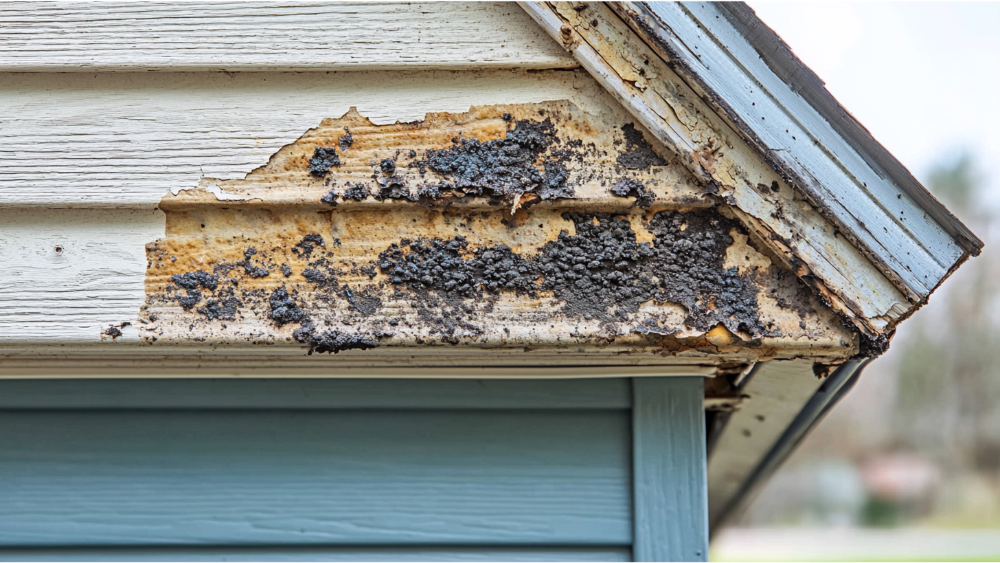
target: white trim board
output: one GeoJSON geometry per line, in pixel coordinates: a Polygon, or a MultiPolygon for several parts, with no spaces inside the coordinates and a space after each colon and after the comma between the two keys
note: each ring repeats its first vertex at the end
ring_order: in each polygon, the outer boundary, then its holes
{"type": "Polygon", "coordinates": [[[713,366],[681,365],[638,366],[562,366],[540,367],[535,366],[485,367],[474,366],[464,367],[337,367],[328,365],[324,367],[283,366],[276,361],[272,367],[213,367],[192,365],[172,367],[167,362],[162,366],[152,365],[142,368],[72,368],[68,366],[34,367],[28,368],[4,367],[0,380],[13,379],[132,378],[156,379],[165,378],[353,378],[420,379],[572,379],[658,377],[714,377],[717,369],[713,366]]]}

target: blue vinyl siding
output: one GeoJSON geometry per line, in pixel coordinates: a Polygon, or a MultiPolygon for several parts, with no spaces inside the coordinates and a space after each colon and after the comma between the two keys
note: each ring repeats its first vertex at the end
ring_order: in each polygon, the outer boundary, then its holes
{"type": "Polygon", "coordinates": [[[16,549],[0,551],[0,560],[17,561],[121,561],[125,562],[144,561],[271,561],[280,562],[343,561],[348,562],[419,561],[493,562],[568,561],[579,562],[630,561],[632,556],[629,547],[612,548],[598,547],[585,548],[571,547],[424,547],[418,546],[392,547],[327,547],[279,546],[200,548],[159,546],[155,548],[68,548],[16,549]]]}
{"type": "MultiPolygon", "coordinates": [[[[628,380],[498,381],[407,381],[395,387],[380,382],[348,381],[0,381],[0,560],[94,560],[613,560],[672,557],[685,552],[655,549],[664,521],[643,528],[634,520],[639,506],[655,515],[660,507],[683,517],[691,507],[659,505],[693,501],[658,494],[637,503],[636,475],[654,482],[664,475],[663,457],[646,462],[633,445],[655,449],[655,440],[676,441],[668,480],[704,471],[704,452],[690,442],[704,436],[700,378],[655,378],[649,395],[687,405],[685,424],[663,423],[675,413],[644,408],[643,393],[628,380]],[[684,456],[688,450],[703,457],[693,461],[684,456]],[[640,472],[633,460],[650,466],[640,472]],[[644,442],[634,432],[649,434],[644,442]]],[[[679,534],[699,533],[689,524],[671,537],[672,546],[679,534]]]]}

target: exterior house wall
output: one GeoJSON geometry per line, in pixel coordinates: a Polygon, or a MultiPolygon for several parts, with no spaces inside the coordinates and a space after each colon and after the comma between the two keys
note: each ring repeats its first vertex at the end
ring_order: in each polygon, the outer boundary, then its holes
{"type": "Polygon", "coordinates": [[[782,45],[743,7],[583,3],[219,3],[94,3],[15,3],[0,12],[0,191],[0,416],[0,484],[16,499],[0,523],[0,558],[535,559],[656,560],[705,558],[707,447],[714,523],[798,438],[856,376],[858,359],[883,352],[896,325],[982,244],[845,114],[821,87],[792,88],[787,75],[810,77],[799,61],[774,60],[782,45]]]}
{"type": "Polygon", "coordinates": [[[701,377],[551,381],[220,380],[0,381],[0,560],[260,560],[704,560],[707,552],[707,510],[701,377]]]}

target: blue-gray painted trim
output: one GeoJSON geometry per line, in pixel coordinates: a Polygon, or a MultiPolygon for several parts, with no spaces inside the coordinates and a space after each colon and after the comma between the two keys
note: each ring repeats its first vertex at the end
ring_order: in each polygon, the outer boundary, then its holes
{"type": "Polygon", "coordinates": [[[202,409],[261,408],[308,409],[346,408],[359,409],[446,409],[465,408],[488,409],[627,409],[631,407],[632,393],[630,381],[626,378],[535,380],[472,379],[464,380],[380,379],[170,379],[0,380],[0,409],[139,409],[162,408],[202,409]]]}
{"type": "Polygon", "coordinates": [[[710,525],[713,530],[718,528],[750,499],[752,494],[770,478],[828,412],[854,387],[863,370],[872,360],[851,360],[840,365],[810,399],[772,448],[731,499],[724,509],[720,510],[710,525]]]}
{"type": "Polygon", "coordinates": [[[699,378],[672,377],[668,378],[638,378],[633,380],[633,423],[634,527],[633,554],[636,561],[706,561],[708,553],[708,515],[705,420],[703,404],[703,381],[699,378]]]}

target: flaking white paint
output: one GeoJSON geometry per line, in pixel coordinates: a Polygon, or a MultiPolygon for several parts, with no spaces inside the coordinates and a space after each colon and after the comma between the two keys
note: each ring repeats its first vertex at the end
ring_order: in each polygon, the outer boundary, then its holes
{"type": "MultiPolygon", "coordinates": [[[[532,73],[511,71],[378,73],[132,74],[0,74],[0,104],[10,110],[0,117],[0,265],[0,342],[6,345],[98,342],[107,326],[135,321],[145,297],[146,244],[164,236],[164,217],[155,207],[164,195],[202,186],[221,200],[237,199],[212,181],[216,179],[242,179],[279,149],[329,117],[340,117],[353,107],[377,124],[421,120],[427,112],[465,112],[473,105],[535,102],[568,99],[589,113],[611,112],[629,117],[584,71],[559,71],[532,73]]],[[[128,341],[134,333],[128,326],[117,342],[128,341]]]]}
{"type": "Polygon", "coordinates": [[[422,120],[427,112],[464,112],[474,105],[525,103],[567,99],[592,114],[617,106],[584,71],[525,72],[521,71],[435,72],[276,73],[80,74],[0,74],[0,105],[8,109],[0,118],[0,207],[47,206],[153,208],[166,193],[195,188],[204,179],[241,179],[268,160],[272,154],[327,118],[341,117],[352,107],[376,124],[422,120]]]}
{"type": "Polygon", "coordinates": [[[751,228],[803,277],[808,276],[819,281],[820,289],[832,306],[868,333],[881,333],[893,327],[900,310],[908,311],[915,305],[867,258],[826,219],[787,184],[776,171],[727,124],[702,99],[605,4],[593,4],[580,11],[571,3],[521,2],[522,7],[555,39],[562,43],[600,83],[654,135],[680,155],[692,173],[719,186],[719,194],[751,228]]]}

